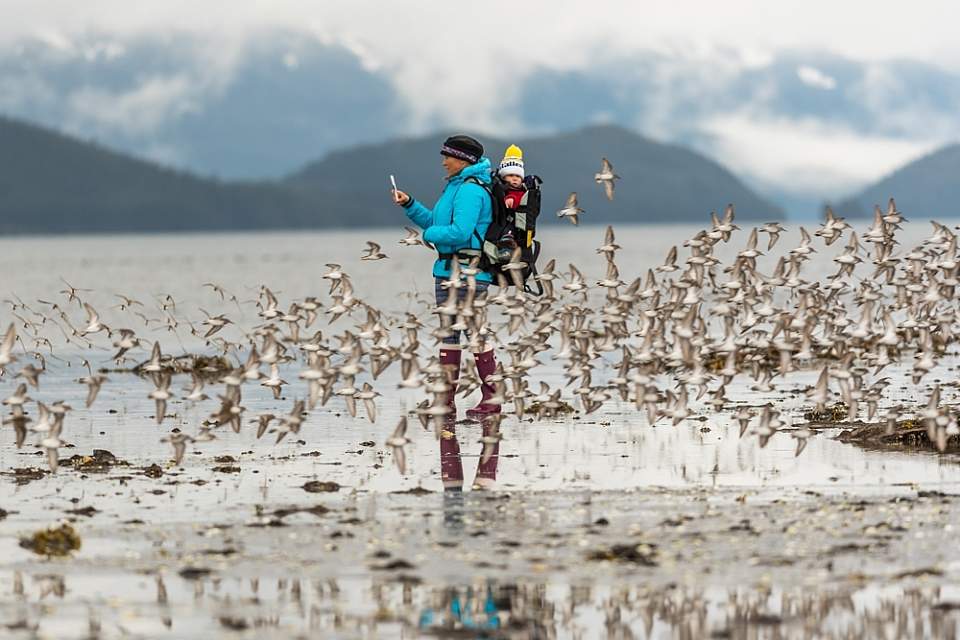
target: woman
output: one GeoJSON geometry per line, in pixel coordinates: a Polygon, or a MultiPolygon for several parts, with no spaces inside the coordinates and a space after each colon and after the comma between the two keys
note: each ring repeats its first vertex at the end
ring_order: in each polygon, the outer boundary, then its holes
{"type": "MultiPolygon", "coordinates": [[[[433,266],[437,306],[442,305],[447,299],[450,290],[441,285],[451,276],[451,260],[458,259],[457,252],[464,250],[480,250],[485,233],[492,219],[492,209],[490,197],[483,185],[491,184],[491,165],[489,159],[483,156],[483,145],[470,136],[456,135],[446,139],[440,150],[447,183],[432,210],[402,191],[394,190],[394,202],[405,209],[408,217],[423,230],[423,239],[433,244],[440,254],[433,266]]],[[[486,402],[494,395],[494,385],[484,381],[497,369],[494,353],[492,348],[473,354],[481,381],[482,399],[476,407],[467,411],[468,416],[476,418],[500,412],[500,405],[486,402]]],[[[461,362],[460,332],[456,331],[443,339],[443,346],[440,351],[440,363],[453,372],[452,382],[453,388],[447,399],[455,413],[454,401],[461,362]]],[[[476,295],[484,295],[492,279],[489,274],[482,272],[476,275],[476,295]]],[[[466,293],[466,287],[456,289],[461,299],[466,293]]]]}

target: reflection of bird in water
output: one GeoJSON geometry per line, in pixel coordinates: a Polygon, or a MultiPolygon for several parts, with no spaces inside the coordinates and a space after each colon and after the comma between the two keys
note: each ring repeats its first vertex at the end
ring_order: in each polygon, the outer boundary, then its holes
{"type": "Polygon", "coordinates": [[[40,440],[39,444],[46,454],[48,465],[52,473],[56,472],[59,465],[59,449],[64,444],[60,438],[62,431],[66,411],[69,407],[61,406],[61,410],[56,412],[50,411],[53,417],[45,436],[40,440]]]}
{"type": "Polygon", "coordinates": [[[148,395],[149,398],[154,400],[156,410],[155,417],[157,425],[162,424],[165,417],[166,411],[167,401],[173,397],[172,393],[169,389],[172,378],[171,374],[166,372],[162,372],[153,375],[153,380],[155,387],[148,395]]]}
{"type": "Polygon", "coordinates": [[[94,402],[98,394],[103,383],[107,382],[108,378],[103,374],[98,373],[81,378],[77,381],[82,384],[86,384],[88,388],[88,391],[85,403],[86,408],[90,408],[94,402]]]}
{"type": "Polygon", "coordinates": [[[499,443],[503,437],[499,429],[502,418],[502,414],[497,414],[484,420],[484,432],[479,441],[483,446],[480,463],[485,464],[490,460],[494,453],[495,448],[499,443]]]}
{"type": "Polygon", "coordinates": [[[262,437],[269,427],[269,424],[277,417],[271,413],[259,415],[256,420],[258,426],[256,435],[257,439],[262,437]]]}
{"type": "Polygon", "coordinates": [[[411,441],[406,437],[407,423],[407,419],[404,415],[400,419],[391,436],[387,439],[385,444],[392,448],[395,463],[402,476],[406,473],[406,457],[404,447],[411,441]]]}
{"type": "Polygon", "coordinates": [[[167,442],[172,445],[174,452],[173,460],[175,465],[178,466],[181,464],[185,454],[187,444],[195,441],[194,438],[181,432],[177,432],[172,434],[167,438],[163,439],[162,442],[167,442]]]}
{"type": "Polygon", "coordinates": [[[354,398],[363,402],[364,407],[367,417],[371,423],[376,422],[377,413],[376,404],[374,399],[380,395],[369,382],[365,382],[361,390],[354,393],[354,398]]]}

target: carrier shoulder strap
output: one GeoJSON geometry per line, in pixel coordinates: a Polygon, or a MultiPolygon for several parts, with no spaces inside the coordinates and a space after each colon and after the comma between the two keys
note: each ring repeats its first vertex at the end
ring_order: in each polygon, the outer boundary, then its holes
{"type": "MultiPolygon", "coordinates": [[[[491,200],[491,215],[496,216],[496,208],[495,197],[492,186],[484,183],[474,176],[470,176],[463,181],[466,182],[470,182],[479,186],[487,193],[491,200]]],[[[475,227],[472,234],[479,240],[482,246],[483,239],[480,235],[475,227]]]]}

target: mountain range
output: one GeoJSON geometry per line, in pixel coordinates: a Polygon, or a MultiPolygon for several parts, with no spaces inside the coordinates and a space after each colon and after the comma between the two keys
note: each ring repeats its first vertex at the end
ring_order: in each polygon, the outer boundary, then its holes
{"type": "MultiPolygon", "coordinates": [[[[283,229],[401,225],[406,219],[389,201],[389,175],[395,174],[402,188],[430,204],[443,188],[438,135],[409,138],[333,152],[283,179],[255,181],[225,181],[171,169],[31,124],[0,117],[0,233],[215,230],[278,228],[283,229]]],[[[544,177],[544,222],[557,221],[553,214],[571,191],[578,191],[586,222],[704,221],[712,211],[734,202],[740,219],[775,219],[783,216],[777,206],[758,196],[718,163],[681,147],[654,142],[621,127],[591,126],[569,134],[514,140],[524,148],[528,171],[544,177]],[[592,179],[603,155],[610,158],[620,176],[614,202],[608,202],[592,179]]],[[[508,141],[485,138],[489,155],[497,162],[508,141]]]]}
{"type": "Polygon", "coordinates": [[[956,180],[960,172],[960,145],[954,143],[907,164],[856,194],[838,202],[834,208],[838,214],[849,217],[871,216],[875,205],[881,205],[885,211],[887,199],[892,196],[896,198],[897,207],[909,217],[954,218],[960,217],[960,181],[956,180]]]}
{"type": "Polygon", "coordinates": [[[748,51],[733,44],[704,51],[693,48],[601,48],[573,64],[534,62],[521,55],[508,75],[496,61],[465,71],[452,64],[392,56],[340,34],[264,27],[237,38],[214,38],[187,31],[37,33],[0,42],[0,113],[86,139],[95,139],[105,147],[201,175],[233,180],[281,180],[319,158],[342,149],[433,132],[452,131],[466,121],[474,130],[499,137],[560,135],[599,123],[617,123],[654,140],[680,145],[712,158],[735,173],[747,186],[795,216],[812,215],[825,200],[838,201],[901,164],[960,137],[955,107],[960,99],[960,75],[944,66],[908,60],[855,60],[823,50],[748,51]]]}

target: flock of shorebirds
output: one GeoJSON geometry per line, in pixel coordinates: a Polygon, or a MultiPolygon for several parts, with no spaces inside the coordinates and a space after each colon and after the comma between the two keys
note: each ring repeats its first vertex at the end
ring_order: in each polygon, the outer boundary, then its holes
{"type": "MultiPolygon", "coordinates": [[[[204,283],[224,305],[255,305],[260,323],[246,330],[225,313],[189,317],[170,294],[155,295],[150,305],[120,293],[114,309],[133,326],[190,333],[220,355],[218,362],[195,360],[190,387],[174,392],[174,358],[132,328],[110,328],[84,297],[90,291],[67,284],[57,300],[5,300],[13,319],[0,341],[0,381],[16,381],[16,388],[1,401],[9,411],[2,424],[13,428],[17,448],[33,433],[55,471],[69,404],[36,402],[36,415],[27,414],[31,388],[37,389],[58,347],[110,349],[114,368],[135,362],[134,372],[152,380],[157,424],[164,422],[167,403],[177,397],[192,405],[210,400],[213,410],[193,435],[176,430],[166,438],[179,465],[188,446],[210,440],[225,426],[238,433],[246,422],[255,425],[257,438],[270,431],[277,441],[299,432],[310,411],[336,397],[353,417],[361,406],[371,422],[377,420],[377,379],[394,364],[399,363],[399,388],[420,390],[426,395],[413,414],[439,436],[446,421],[455,419],[450,373],[435,358],[422,355],[424,338],[436,344],[455,331],[465,331],[471,352],[499,343],[502,361],[485,382],[468,365],[459,380],[458,394],[469,395],[484,382],[494,384],[496,395],[487,402],[503,407],[482,439],[487,458],[499,440],[502,416],[552,418],[568,408],[570,395],[587,415],[612,400],[632,405],[653,425],[665,420],[675,425],[692,416],[691,397],[719,412],[732,409],[724,390],[738,377],[749,376],[751,391],[773,392],[775,380],[799,368],[821,370],[817,383],[806,391],[810,403],[821,412],[839,396],[853,421],[865,404],[867,421],[874,420],[889,379],[880,376],[886,367],[913,357],[913,383],[919,383],[957,336],[958,236],[935,221],[930,236],[908,251],[899,251],[896,234],[904,219],[891,198],[886,212],[877,207],[871,225],[861,236],[831,211],[812,235],[801,226],[799,244],[780,253],[770,274],[758,270],[758,257],[774,251],[785,228],[776,222],[753,227],[728,265],[714,254],[716,246],[733,242],[737,230],[732,206],[684,243],[685,256],[672,246],[663,263],[628,281],[620,280],[614,229],[608,226],[598,253],[605,261],[605,277],[591,283],[573,263],[562,274],[551,259],[535,277],[545,292],[539,297],[523,292],[519,276],[524,266],[517,253],[497,279],[497,295],[476,295],[476,267],[455,265],[447,287],[463,291],[438,307],[426,302],[436,319],[425,323],[417,313],[393,316],[358,298],[351,277],[337,264],[327,264],[328,294],[281,302],[269,288],[261,285],[257,299],[243,302],[216,283],[204,283]],[[288,410],[248,417],[243,402],[243,386],[254,384],[270,389],[278,401],[286,385],[280,368],[298,365],[303,388],[288,410]],[[566,389],[531,383],[546,353],[565,367],[566,389]],[[814,258],[835,263],[837,271],[822,281],[804,279],[804,265],[814,258]],[[830,259],[819,252],[846,237],[842,250],[830,259]],[[324,315],[329,326],[342,323],[336,334],[313,328],[324,315]],[[87,314],[81,323],[70,314],[75,304],[87,314]],[[611,370],[603,357],[620,353],[611,370]],[[219,389],[212,400],[204,390],[214,383],[219,389]],[[150,348],[145,362],[134,357],[150,348]]],[[[742,435],[751,430],[763,445],[789,422],[772,403],[758,409],[740,405],[734,413],[742,435]]],[[[916,417],[941,449],[958,428],[954,413],[940,403],[939,385],[916,417]]],[[[94,403],[108,376],[85,359],[86,408],[94,403]]],[[[385,440],[403,473],[407,423],[404,417],[385,440]]],[[[606,158],[596,179],[611,199],[616,174],[606,158]]],[[[891,432],[908,410],[891,406],[882,417],[891,432]]],[[[791,428],[799,456],[812,431],[791,428]]],[[[557,214],[577,221],[576,193],[557,214]]],[[[378,244],[370,242],[363,260],[386,259],[378,244]]],[[[428,246],[410,228],[400,246],[428,246]]]]}

